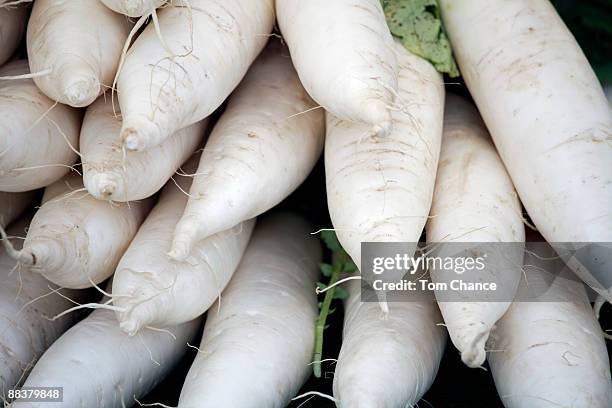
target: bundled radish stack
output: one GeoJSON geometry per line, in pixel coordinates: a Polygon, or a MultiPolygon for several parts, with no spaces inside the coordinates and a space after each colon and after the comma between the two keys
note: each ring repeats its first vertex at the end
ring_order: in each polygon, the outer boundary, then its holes
{"type": "MultiPolygon", "coordinates": [[[[605,337],[589,302],[597,298],[597,311],[612,295],[612,111],[602,87],[582,51],[549,0],[45,0],[23,1],[0,0],[0,321],[0,398],[8,407],[126,407],[140,404],[180,364],[195,358],[179,392],[168,397],[180,407],[285,407],[295,399],[309,407],[329,403],[344,408],[415,406],[434,383],[447,344],[469,368],[489,368],[504,407],[612,407],[612,383],[605,337]],[[444,288],[452,283],[445,266],[424,263],[410,271],[425,283],[416,290],[377,290],[366,248],[390,248],[391,243],[404,243],[406,257],[441,255],[449,243],[476,257],[483,243],[501,248],[478,277],[505,289],[506,298],[482,297],[458,288],[450,300],[444,288]],[[63,388],[62,399],[24,398],[21,389],[63,388]],[[444,77],[456,78],[462,71],[464,96],[446,93],[444,77]],[[314,215],[311,206],[326,196],[328,211],[314,215]],[[309,177],[314,168],[325,165],[325,180],[309,177]],[[342,340],[335,356],[327,346],[332,336],[342,340]],[[305,185],[314,200],[295,203],[305,185]],[[344,310],[343,326],[329,316],[344,310]],[[526,235],[524,223],[542,233],[526,235]],[[324,367],[335,376],[321,379],[324,367]],[[535,236],[538,251],[528,249],[535,236]]],[[[398,267],[385,278],[403,283],[408,267],[398,267]]]]}

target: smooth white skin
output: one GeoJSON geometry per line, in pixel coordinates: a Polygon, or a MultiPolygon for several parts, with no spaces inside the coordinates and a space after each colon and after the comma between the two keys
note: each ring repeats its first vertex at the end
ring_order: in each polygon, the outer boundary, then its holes
{"type": "MultiPolygon", "coordinates": [[[[461,1],[441,0],[443,19],[464,78],[473,96],[524,205],[538,229],[548,242],[612,242],[612,145],[611,141],[612,115],[601,86],[578,45],[550,2],[545,0],[469,0],[461,1]]],[[[588,283],[593,280],[590,272],[578,270],[580,277],[588,283]]],[[[605,271],[590,271],[595,275],[610,274],[605,271]]],[[[607,299],[612,300],[610,291],[607,299]]]]}
{"type": "Polygon", "coordinates": [[[158,37],[152,24],[148,26],[131,47],[127,55],[117,83],[120,104],[124,118],[121,136],[128,150],[143,150],[157,145],[180,129],[199,121],[208,116],[221,104],[238,84],[253,61],[266,44],[274,23],[274,11],[273,0],[189,0],[188,6],[179,4],[166,7],[158,12],[160,29],[167,49],[158,37]]]}
{"type": "MultiPolygon", "coordinates": [[[[115,116],[110,98],[102,96],[88,108],[83,123],[80,139],[83,168],[83,178],[85,187],[96,199],[124,202],[144,199],[158,192],[174,173],[200,145],[207,125],[206,119],[179,131],[157,146],[142,152],[125,151],[119,136],[121,125],[121,118],[115,116]]],[[[121,115],[117,108],[116,113],[121,115]]]]}
{"type": "MultiPolygon", "coordinates": [[[[186,194],[192,179],[188,177],[180,177],[176,180],[181,189],[171,182],[165,187],[158,202],[145,221],[123,256],[116,270],[113,286],[113,293],[121,295],[114,300],[114,304],[125,310],[117,314],[122,328],[127,333],[133,334],[148,324],[156,327],[178,324],[192,319],[204,313],[213,303],[228,283],[238,264],[249,241],[255,220],[247,221],[233,228],[219,233],[200,241],[194,246],[191,256],[184,261],[180,262],[170,260],[166,253],[171,241],[172,233],[184,210],[187,200],[186,194]]],[[[195,157],[184,167],[187,171],[195,169],[199,157],[195,157]]]]}
{"type": "Polygon", "coordinates": [[[2,45],[0,48],[0,66],[4,64],[11,57],[18,46],[21,39],[25,31],[26,27],[28,12],[28,7],[25,3],[16,7],[6,8],[0,7],[0,44],[2,45]]]}
{"type": "Polygon", "coordinates": [[[83,188],[82,179],[76,174],[70,174],[46,189],[42,200],[43,204],[34,216],[24,243],[19,259],[23,266],[40,273],[50,281],[62,287],[76,289],[88,288],[106,279],[112,275],[118,262],[146,216],[152,204],[151,200],[127,203],[111,203],[97,200],[84,191],[74,191],[83,188]]]}
{"type": "Polygon", "coordinates": [[[241,84],[231,98],[225,112],[216,125],[205,147],[196,176],[190,191],[190,197],[184,214],[176,228],[170,256],[181,261],[187,256],[196,242],[213,234],[230,228],[243,221],[257,216],[279,203],[299,186],[311,171],[321,153],[324,141],[324,113],[322,109],[309,110],[317,106],[310,98],[300,83],[291,63],[287,50],[274,41],[254,64],[241,84]]]}
{"type": "Polygon", "coordinates": [[[379,0],[276,0],[277,19],[284,38],[290,48],[292,60],[307,91],[325,109],[343,120],[368,124],[374,133],[387,134],[392,128],[392,110],[398,85],[398,62],[394,52],[394,44],[379,0]]]}
{"type": "Polygon", "coordinates": [[[146,330],[134,337],[130,337],[119,329],[114,312],[99,309],[77,324],[60,337],[42,356],[25,382],[24,387],[63,387],[63,403],[15,403],[11,406],[18,408],[102,407],[111,408],[120,408],[135,405],[135,399],[141,399],[162,381],[188,350],[187,342],[193,342],[201,325],[201,319],[197,319],[184,324],[166,329],[173,335],[155,330],[146,330]]]}
{"type": "Polygon", "coordinates": [[[350,295],[345,304],[345,320],[342,346],[334,373],[333,391],[337,406],[344,408],[401,408],[414,406],[433,383],[444,351],[447,335],[445,329],[439,325],[442,319],[431,292],[421,293],[405,292],[406,297],[390,303],[388,317],[384,319],[377,304],[373,302],[361,302],[361,290],[359,281],[351,281],[348,285],[350,295]],[[417,294],[420,300],[414,299],[417,294]]]}
{"type": "MultiPolygon", "coordinates": [[[[18,385],[19,381],[25,379],[31,367],[42,353],[66,330],[76,322],[76,314],[71,314],[52,321],[51,319],[75,304],[57,294],[49,294],[55,287],[39,274],[30,272],[24,269],[15,269],[16,261],[8,256],[4,250],[0,248],[0,319],[0,397],[6,397],[6,392],[18,385]],[[38,299],[27,306],[26,303],[38,299]]],[[[24,236],[29,219],[20,219],[7,232],[9,236],[24,236]]],[[[62,294],[76,301],[85,301],[83,294],[76,291],[62,290],[62,294]]],[[[21,240],[14,240],[17,247],[21,240]]]]}
{"type": "MultiPolygon", "coordinates": [[[[503,247],[501,253],[487,252],[486,269],[480,272],[472,271],[472,279],[476,279],[475,274],[484,282],[494,282],[512,299],[521,277],[523,260],[523,244],[525,240],[525,232],[521,216],[522,210],[511,180],[474,106],[459,96],[448,94],[445,113],[443,140],[430,219],[426,228],[428,245],[435,249],[436,243],[457,242],[467,251],[471,248],[477,249],[481,243],[496,242],[517,242],[503,247]]],[[[460,352],[463,362],[470,367],[480,367],[486,359],[485,344],[493,326],[510,306],[510,302],[482,301],[485,292],[453,293],[457,301],[447,302],[439,301],[439,305],[453,343],[460,352]],[[459,296],[466,301],[458,301],[459,296]]],[[[430,270],[433,282],[448,282],[458,277],[447,272],[430,270]]],[[[483,247],[492,250],[499,247],[483,247]]],[[[445,248],[455,250],[458,246],[445,248]]],[[[443,297],[449,293],[440,293],[443,297]]]]}
{"type": "Polygon", "coordinates": [[[295,395],[311,373],[311,361],[314,344],[314,323],[318,312],[316,295],[312,289],[319,274],[317,266],[321,259],[321,249],[317,238],[310,235],[310,228],[304,221],[293,215],[281,214],[268,217],[259,223],[239,268],[217,304],[209,311],[200,350],[186,378],[178,404],[179,408],[220,407],[285,407],[295,395]]]}
{"type": "Polygon", "coordinates": [[[88,106],[111,85],[118,66],[122,50],[132,24],[125,16],[115,13],[103,5],[100,1],[82,0],[37,0],[34,4],[27,31],[27,48],[31,72],[38,72],[50,69],[51,74],[34,78],[38,87],[50,98],[61,103],[77,107],[88,106]]]}
{"type": "Polygon", "coordinates": [[[361,242],[418,242],[429,214],[433,192],[441,140],[444,103],[444,88],[441,76],[431,64],[405,50],[400,44],[395,45],[400,67],[398,100],[403,109],[392,112],[393,131],[385,137],[368,134],[368,126],[342,121],[327,112],[327,131],[325,151],[326,180],[329,212],[339,241],[359,268],[361,264],[361,242]]]}
{"type": "Polygon", "coordinates": [[[27,208],[33,207],[36,193],[33,191],[29,192],[13,193],[4,192],[0,192],[0,227],[5,227],[9,224],[27,208]]]}
{"type": "MultiPolygon", "coordinates": [[[[70,145],[77,149],[82,116],[78,110],[60,104],[56,104],[40,91],[31,79],[0,81],[0,191],[17,192],[32,190],[46,186],[58,180],[70,171],[70,167],[77,159],[77,154],[71,149],[70,145]]],[[[29,73],[28,62],[24,60],[10,62],[0,70],[0,76],[15,76],[29,73]]]]}
{"type": "Polygon", "coordinates": [[[139,17],[145,15],[151,14],[151,12],[165,4],[169,0],[99,0],[105,5],[113,11],[132,17],[139,17]]]}
{"type": "MultiPolygon", "coordinates": [[[[529,302],[515,302],[497,324],[487,348],[495,351],[488,354],[488,360],[499,395],[506,408],[598,407],[603,408],[612,406],[612,384],[609,359],[600,326],[595,317],[582,283],[577,282],[575,276],[562,275],[549,284],[550,278],[537,269],[547,265],[538,265],[538,258],[532,257],[533,270],[527,272],[527,285],[523,279],[521,284],[532,289],[540,285],[551,286],[541,299],[529,302]]],[[[547,259],[555,255],[552,251],[540,255],[547,259]]]]}

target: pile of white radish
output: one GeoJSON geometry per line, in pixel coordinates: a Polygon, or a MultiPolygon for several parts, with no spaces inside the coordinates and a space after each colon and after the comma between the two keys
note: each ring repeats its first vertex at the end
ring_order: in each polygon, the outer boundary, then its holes
{"type": "Polygon", "coordinates": [[[452,358],[458,385],[469,394],[480,395],[461,373],[492,379],[505,408],[612,408],[612,384],[605,332],[597,320],[605,300],[612,301],[612,108],[587,59],[549,0],[0,0],[0,405],[13,408],[122,408],[171,404],[179,408],[319,406],[401,408],[438,403],[436,373],[452,358]],[[436,263],[384,269],[380,282],[416,282],[397,290],[371,290],[375,279],[364,242],[381,249],[402,242],[404,259],[488,256],[484,269],[470,276],[436,263]],[[22,401],[14,391],[22,387],[63,387],[63,402],[22,401]],[[496,285],[491,293],[443,287],[461,279],[496,285]],[[531,220],[541,235],[525,235],[531,220]],[[533,250],[533,242],[544,239],[545,251],[533,250]],[[453,74],[458,64],[464,81],[454,82],[453,74]]]}

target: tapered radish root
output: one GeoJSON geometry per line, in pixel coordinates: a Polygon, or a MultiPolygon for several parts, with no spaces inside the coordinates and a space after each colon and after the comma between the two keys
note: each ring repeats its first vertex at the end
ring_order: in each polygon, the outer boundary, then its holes
{"type": "Polygon", "coordinates": [[[193,342],[201,323],[199,319],[160,331],[156,330],[146,330],[134,337],[129,336],[120,330],[113,312],[109,310],[94,310],[92,314],[62,335],[43,355],[25,382],[24,387],[63,387],[63,403],[14,403],[15,408],[58,407],[124,407],[134,405],[135,401],[147,394],[168,375],[188,349],[187,343],[193,342]]]}
{"type": "MultiPolygon", "coordinates": [[[[511,181],[474,106],[456,95],[447,95],[443,140],[430,219],[427,224],[427,240],[430,247],[449,242],[460,242],[465,249],[480,247],[483,242],[505,242],[505,246],[490,247],[485,270],[467,272],[478,275],[482,282],[495,282],[499,289],[496,293],[507,293],[507,302],[487,300],[485,292],[453,293],[453,301],[443,301],[448,292],[437,294],[441,311],[454,345],[460,351],[463,362],[470,367],[480,367],[486,359],[485,344],[495,323],[507,310],[520,280],[525,233],[521,216],[521,206],[511,181]]],[[[450,282],[457,274],[435,270],[430,271],[433,282],[450,282]]]]}
{"type": "Polygon", "coordinates": [[[28,12],[28,6],[24,4],[15,7],[5,8],[0,3],[0,66],[4,64],[10,58],[17,48],[26,28],[28,12]]]}
{"type": "Polygon", "coordinates": [[[394,51],[393,40],[386,23],[384,14],[379,0],[330,1],[326,0],[276,0],[276,7],[280,29],[290,49],[293,62],[305,88],[314,99],[332,114],[344,120],[368,124],[374,134],[386,135],[392,129],[392,107],[398,85],[398,66],[394,51]]]}
{"type": "Polygon", "coordinates": [[[368,126],[345,122],[328,113],[325,161],[329,212],[339,240],[358,267],[361,267],[361,242],[417,242],[424,228],[431,204],[441,139],[444,102],[444,90],[441,76],[432,65],[407,51],[397,42],[395,48],[399,62],[399,86],[397,109],[392,113],[393,131],[386,137],[368,134],[368,126]]]}
{"type": "Polygon", "coordinates": [[[40,273],[52,282],[62,287],[77,289],[90,287],[106,279],[112,275],[121,256],[136,233],[139,226],[145,217],[151,205],[151,201],[114,204],[97,200],[84,191],[81,178],[77,175],[70,175],[46,188],[43,198],[43,204],[32,220],[22,250],[12,254],[27,269],[40,273]]]}
{"type": "Polygon", "coordinates": [[[133,44],[127,56],[117,82],[120,105],[123,113],[123,123],[121,135],[127,150],[143,150],[159,144],[178,130],[203,119],[213,112],[239,83],[250,65],[264,46],[272,29],[274,13],[272,0],[191,0],[185,3],[170,5],[159,12],[159,26],[164,40],[159,39],[153,25],[149,25],[133,44]]]}
{"type": "Polygon", "coordinates": [[[103,96],[88,108],[83,123],[80,140],[83,159],[83,178],[85,187],[96,199],[125,202],[146,198],[159,191],[181,164],[185,162],[200,144],[208,121],[203,120],[177,132],[159,145],[144,152],[135,152],[125,151],[118,136],[121,128],[121,119],[114,115],[119,113],[117,109],[114,110],[110,99],[103,96]]]}
{"type": "Polygon", "coordinates": [[[272,216],[260,222],[238,269],[217,305],[209,312],[198,354],[185,381],[178,404],[179,408],[252,406],[257,407],[285,407],[311,373],[310,361],[314,343],[314,323],[317,313],[317,298],[312,288],[318,275],[318,263],[321,258],[321,249],[317,239],[309,234],[310,227],[296,216],[284,214],[272,216]]]}
{"type": "Polygon", "coordinates": [[[36,195],[34,191],[31,192],[12,193],[0,192],[0,227],[4,228],[28,208],[35,206],[33,201],[36,195]]]}
{"type": "MultiPolygon", "coordinates": [[[[165,187],[158,202],[139,230],[117,267],[113,283],[113,293],[121,295],[113,301],[121,310],[117,315],[122,329],[132,335],[147,325],[160,327],[178,324],[193,319],[206,311],[225,288],[236,268],[248,243],[254,224],[254,220],[244,222],[232,229],[218,233],[198,242],[194,247],[191,256],[182,262],[171,261],[166,255],[175,225],[183,213],[187,200],[186,192],[189,188],[192,179],[188,177],[179,177],[176,186],[172,181],[165,187]]],[[[182,168],[187,172],[193,172],[197,166],[199,156],[195,156],[182,168]]]]}
{"type": "Polygon", "coordinates": [[[132,17],[139,17],[145,15],[151,14],[152,11],[168,2],[168,0],[101,0],[101,2],[113,11],[132,17]]]}
{"type": "MultiPolygon", "coordinates": [[[[40,355],[67,329],[76,322],[74,314],[53,320],[54,317],[74,305],[71,301],[52,291],[56,289],[41,275],[17,268],[15,260],[8,256],[4,250],[0,249],[0,397],[6,400],[6,392],[20,385],[21,380],[25,379],[29,371],[40,355]]],[[[20,219],[8,231],[8,236],[24,236],[29,219],[20,219]]],[[[76,301],[82,300],[84,294],[62,289],[62,294],[76,301]]]]}
{"type": "MultiPolygon", "coordinates": [[[[612,115],[601,86],[579,46],[548,0],[467,0],[463,1],[441,0],[443,19],[464,78],[474,98],[523,203],[536,227],[549,242],[612,242],[612,146],[610,132],[612,128],[612,115]]],[[[577,270],[582,279],[590,285],[605,283],[610,272],[607,266],[599,270],[577,270]]],[[[608,289],[608,300],[612,300],[612,291],[608,289]]]]}
{"type": "MultiPolygon", "coordinates": [[[[32,190],[49,185],[64,176],[77,159],[77,153],[72,149],[78,149],[78,141],[81,122],[81,112],[63,105],[56,104],[41,92],[30,78],[13,80],[0,81],[0,156],[0,191],[17,192],[32,190]]],[[[17,76],[29,73],[27,60],[13,61],[0,69],[0,76],[17,76]]]]}
{"type": "Polygon", "coordinates": [[[414,406],[433,383],[443,354],[447,336],[444,328],[440,326],[441,316],[431,293],[418,293],[406,292],[389,304],[389,314],[384,319],[376,302],[361,302],[360,281],[351,281],[348,285],[350,296],[345,303],[345,316],[343,340],[334,375],[333,388],[338,407],[346,408],[363,407],[405,407],[414,406]]]}
{"type": "Polygon", "coordinates": [[[37,0],[34,4],[27,31],[27,45],[30,67],[33,73],[49,69],[51,74],[37,77],[34,80],[39,88],[50,98],[61,103],[77,107],[83,107],[90,104],[111,85],[118,65],[124,43],[127,39],[131,24],[125,17],[110,10],[99,1],[83,0],[37,0]]]}
{"type": "Polygon", "coordinates": [[[522,285],[535,293],[543,288],[541,295],[531,301],[521,301],[513,303],[509,310],[497,324],[488,345],[491,350],[488,359],[498,392],[506,408],[587,407],[612,407],[612,391],[609,359],[599,325],[593,314],[584,286],[572,276],[561,274],[551,282],[549,272],[553,277],[562,269],[553,270],[541,260],[553,258],[555,254],[552,250],[546,253],[541,252],[531,257],[522,285]]]}
{"type": "Polygon", "coordinates": [[[259,215],[279,203],[299,186],[309,174],[321,153],[324,135],[324,114],[310,98],[300,83],[284,47],[273,41],[251,68],[244,80],[232,96],[225,112],[215,127],[207,143],[190,192],[190,197],[184,214],[177,226],[170,256],[180,260],[185,259],[196,242],[218,232],[228,229],[241,222],[259,215]]]}

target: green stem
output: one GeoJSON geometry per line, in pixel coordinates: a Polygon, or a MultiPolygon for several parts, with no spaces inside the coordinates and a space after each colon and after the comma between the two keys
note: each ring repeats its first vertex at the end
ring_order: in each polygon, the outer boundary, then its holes
{"type": "MultiPolygon", "coordinates": [[[[316,378],[321,378],[321,365],[323,346],[323,339],[327,316],[328,316],[332,300],[333,300],[336,287],[333,287],[326,291],[319,316],[316,323],[315,332],[315,344],[313,360],[314,362],[314,374],[316,378]]],[[[331,286],[337,282],[343,269],[344,262],[335,262],[334,268],[328,286],[331,286]]]]}

